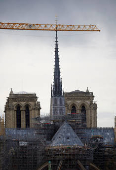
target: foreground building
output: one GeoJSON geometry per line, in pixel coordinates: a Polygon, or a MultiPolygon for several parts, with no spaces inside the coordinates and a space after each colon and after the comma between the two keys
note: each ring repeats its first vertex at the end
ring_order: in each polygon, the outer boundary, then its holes
{"type": "Polygon", "coordinates": [[[42,118],[41,120],[37,120],[37,123],[35,128],[26,129],[6,128],[6,135],[3,142],[1,139],[2,145],[4,145],[2,153],[2,157],[1,161],[3,170],[15,170],[19,169],[24,170],[26,169],[31,170],[37,170],[44,169],[42,170],[49,169],[55,170],[59,168],[67,170],[90,170],[92,165],[94,164],[102,170],[107,170],[107,167],[110,167],[112,161],[112,168],[114,165],[116,156],[115,137],[113,128],[78,128],[78,124],[74,122],[73,123],[67,120],[63,122],[55,122],[51,124],[45,123],[41,123],[42,118]],[[109,165],[106,164],[109,162],[109,165]]]}

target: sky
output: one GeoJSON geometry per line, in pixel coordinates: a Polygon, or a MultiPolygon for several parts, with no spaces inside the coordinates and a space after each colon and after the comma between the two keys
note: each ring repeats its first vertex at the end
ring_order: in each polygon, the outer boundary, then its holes
{"type": "MultiPolygon", "coordinates": [[[[95,24],[102,31],[98,32],[58,32],[59,54],[60,60],[61,76],[62,78],[64,91],[68,92],[76,90],[86,91],[88,86],[90,92],[93,92],[95,97],[94,101],[96,102],[98,107],[97,109],[98,127],[114,127],[114,118],[116,115],[116,45],[116,36],[115,32],[116,28],[116,0],[40,0],[0,0],[0,22],[10,22],[40,24],[54,24],[56,14],[58,19],[58,24],[69,24],[82,25],[95,24]]],[[[6,30],[0,30],[0,104],[0,114],[4,114],[4,107],[11,88],[13,89],[13,92],[21,92],[19,91],[33,92],[37,95],[41,105],[41,114],[48,114],[50,111],[50,105],[51,83],[53,83],[54,56],[55,38],[55,31],[38,31],[6,30]]]]}

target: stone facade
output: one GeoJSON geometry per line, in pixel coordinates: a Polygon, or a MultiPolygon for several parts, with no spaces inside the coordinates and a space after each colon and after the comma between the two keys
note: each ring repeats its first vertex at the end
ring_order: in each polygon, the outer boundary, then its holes
{"type": "Polygon", "coordinates": [[[78,90],[70,92],[65,92],[64,95],[65,99],[65,103],[66,115],[69,114],[73,113],[73,112],[77,113],[81,113],[85,114],[86,118],[86,127],[90,128],[94,128],[97,127],[97,104],[94,102],[93,101],[94,99],[93,92],[89,92],[88,87],[86,91],[87,92],[80,91],[78,90]]]}
{"type": "Polygon", "coordinates": [[[37,101],[37,97],[35,93],[29,93],[23,92],[17,93],[13,93],[12,88],[11,91],[7,100],[5,107],[5,127],[8,128],[32,128],[33,126],[33,118],[41,116],[40,115],[40,102],[37,101]]]}
{"type": "Polygon", "coordinates": [[[63,115],[64,117],[65,113],[65,107],[64,96],[59,96],[61,97],[51,97],[50,112],[50,116],[52,120],[55,119],[61,119],[63,115]]]}

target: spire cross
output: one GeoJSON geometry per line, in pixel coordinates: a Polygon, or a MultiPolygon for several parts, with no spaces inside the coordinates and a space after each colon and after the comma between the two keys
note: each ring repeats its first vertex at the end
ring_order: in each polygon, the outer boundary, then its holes
{"type": "Polygon", "coordinates": [[[55,17],[56,27],[57,29],[57,23],[58,19],[57,18],[57,14],[55,17]]]}
{"type": "Polygon", "coordinates": [[[56,28],[56,45],[57,43],[57,23],[58,19],[57,21],[57,15],[55,16],[56,28]]]}

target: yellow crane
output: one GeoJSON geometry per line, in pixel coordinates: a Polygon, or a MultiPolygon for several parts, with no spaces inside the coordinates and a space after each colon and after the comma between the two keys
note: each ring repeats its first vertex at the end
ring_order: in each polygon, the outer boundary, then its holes
{"type": "Polygon", "coordinates": [[[60,31],[100,31],[100,29],[98,29],[96,25],[68,25],[56,24],[58,23],[54,24],[38,24],[22,23],[6,23],[0,22],[0,29],[6,29],[21,30],[36,30],[51,31],[57,31],[55,30],[60,31]]]}

